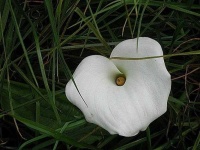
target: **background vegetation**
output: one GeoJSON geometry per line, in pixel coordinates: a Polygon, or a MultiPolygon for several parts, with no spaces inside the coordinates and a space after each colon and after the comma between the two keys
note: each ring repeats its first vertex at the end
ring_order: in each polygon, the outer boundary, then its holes
{"type": "Polygon", "coordinates": [[[173,0],[102,0],[60,0],[56,1],[42,0],[0,0],[0,106],[0,145],[1,149],[119,149],[133,149],[137,150],[152,149],[160,150],[165,149],[184,149],[193,150],[200,149],[200,134],[199,130],[200,124],[200,30],[200,2],[197,0],[181,0],[177,1],[173,0]],[[172,89],[168,103],[168,111],[162,116],[151,124],[146,132],[142,132],[133,137],[127,138],[116,135],[111,135],[101,128],[95,125],[86,122],[81,112],[68,101],[64,93],[65,86],[75,69],[82,59],[89,55],[96,54],[102,55],[108,57],[111,51],[116,44],[126,39],[138,37],[139,36],[145,36],[150,37],[158,41],[162,46],[164,52],[166,65],[172,76],[172,89]]]}

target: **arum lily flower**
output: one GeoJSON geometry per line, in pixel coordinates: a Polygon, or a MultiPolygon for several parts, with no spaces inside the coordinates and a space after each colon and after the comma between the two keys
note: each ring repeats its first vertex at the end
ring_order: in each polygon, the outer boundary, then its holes
{"type": "Polygon", "coordinates": [[[156,58],[135,60],[119,59],[112,59],[115,57],[138,58],[158,56],[163,55],[162,48],[158,42],[150,38],[145,37],[141,37],[137,39],[129,39],[120,43],[115,47],[110,55],[111,59],[101,56],[97,55],[86,57],[78,66],[73,75],[74,82],[72,79],[67,83],[65,91],[66,95],[70,102],[77,106],[83,113],[87,121],[98,125],[107,130],[111,134],[117,134],[128,137],[133,136],[146,129],[150,123],[167,111],[167,102],[171,87],[171,78],[166,68],[162,57],[156,58]]]}

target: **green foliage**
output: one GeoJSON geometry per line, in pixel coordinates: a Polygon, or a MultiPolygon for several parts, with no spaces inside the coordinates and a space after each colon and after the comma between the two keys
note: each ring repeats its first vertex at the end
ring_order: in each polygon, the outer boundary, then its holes
{"type": "MultiPolygon", "coordinates": [[[[200,80],[199,76],[200,72],[200,4],[198,0],[182,1],[134,0],[100,0],[50,1],[46,0],[42,1],[6,0],[8,1],[0,1],[0,82],[1,131],[1,142],[0,147],[4,149],[8,148],[21,149],[91,149],[158,149],[188,149],[195,150],[200,148],[200,135],[199,131],[200,117],[200,90],[199,86],[200,80]],[[172,89],[168,103],[168,111],[162,116],[151,124],[146,132],[141,132],[137,136],[128,138],[108,134],[106,131],[95,125],[86,122],[81,112],[68,101],[64,93],[65,86],[80,61],[87,56],[94,54],[102,55],[107,57],[115,45],[125,39],[138,37],[139,36],[147,36],[156,40],[161,44],[163,48],[166,65],[172,76],[172,89]]],[[[129,59],[130,61],[136,58],[111,58],[114,59],[129,59]]]]}

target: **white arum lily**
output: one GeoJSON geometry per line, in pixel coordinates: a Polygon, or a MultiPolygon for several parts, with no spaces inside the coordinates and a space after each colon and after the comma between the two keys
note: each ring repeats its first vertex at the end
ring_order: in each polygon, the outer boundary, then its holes
{"type": "MultiPolygon", "coordinates": [[[[73,78],[76,84],[71,80],[67,84],[65,89],[66,95],[70,102],[77,106],[83,113],[87,121],[98,125],[107,130],[111,134],[117,134],[128,137],[136,135],[140,131],[145,131],[149,124],[164,113],[167,111],[167,102],[171,87],[171,79],[170,75],[166,69],[163,58],[157,58],[137,60],[131,60],[109,59],[105,57],[97,55],[93,55],[85,58],[79,65],[73,74],[73,78]]],[[[160,44],[151,38],[143,37],[138,38],[126,40],[118,44],[113,50],[110,57],[120,57],[137,58],[159,56],[163,55],[163,53],[160,44]]]]}

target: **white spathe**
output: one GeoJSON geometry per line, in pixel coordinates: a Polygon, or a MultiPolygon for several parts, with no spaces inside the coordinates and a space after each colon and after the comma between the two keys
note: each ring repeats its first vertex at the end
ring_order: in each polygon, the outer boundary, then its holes
{"type": "MultiPolygon", "coordinates": [[[[138,60],[129,60],[109,59],[105,57],[97,55],[93,55],[85,58],[78,66],[73,75],[74,80],[78,88],[79,93],[72,80],[67,83],[65,91],[66,95],[70,102],[77,106],[83,113],[87,121],[98,125],[107,130],[111,134],[117,134],[128,137],[136,135],[140,131],[145,131],[149,124],[164,113],[167,111],[167,102],[171,87],[171,79],[170,75],[166,69],[163,58],[158,58],[138,60]],[[117,86],[115,82],[116,77],[121,74],[125,75],[126,81],[123,86],[117,86]],[[83,98],[87,104],[84,103],[83,98]]],[[[113,50],[110,57],[121,57],[138,58],[155,56],[159,56],[163,55],[162,49],[159,43],[150,38],[144,37],[139,38],[126,40],[118,44],[113,50]]]]}

